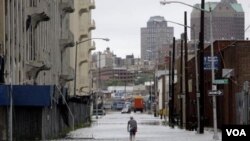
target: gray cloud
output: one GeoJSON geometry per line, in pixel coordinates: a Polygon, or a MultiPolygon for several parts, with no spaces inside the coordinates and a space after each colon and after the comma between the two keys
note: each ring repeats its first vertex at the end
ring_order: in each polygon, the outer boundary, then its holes
{"type": "MultiPolygon", "coordinates": [[[[188,14],[188,18],[189,20],[192,8],[179,4],[172,4],[163,6],[159,4],[159,0],[95,0],[96,5],[96,9],[92,10],[92,17],[96,22],[96,29],[91,36],[96,37],[107,37],[111,39],[110,42],[96,41],[96,50],[104,50],[108,46],[112,49],[117,56],[124,57],[128,54],[132,54],[133,53],[136,57],[140,56],[140,27],[146,27],[146,23],[151,16],[159,15],[164,16],[166,20],[169,20],[181,23],[185,22],[184,21],[184,11],[186,10],[188,14]]],[[[250,3],[249,0],[238,0],[238,2],[242,4],[245,14],[246,28],[250,23],[249,19],[250,15],[249,7],[250,3]]],[[[174,27],[174,34],[176,38],[180,38],[180,35],[183,31],[183,27],[169,23],[169,25],[174,27]]],[[[178,0],[193,5],[202,2],[199,0],[178,0]]],[[[246,37],[250,37],[250,30],[246,32],[246,37]]],[[[213,1],[221,1],[219,0],[210,0],[213,1]]],[[[188,24],[190,22],[188,19],[188,24]]]]}

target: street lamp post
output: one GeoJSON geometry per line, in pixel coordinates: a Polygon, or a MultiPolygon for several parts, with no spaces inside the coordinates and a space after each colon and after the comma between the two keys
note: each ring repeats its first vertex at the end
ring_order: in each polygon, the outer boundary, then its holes
{"type": "MultiPolygon", "coordinates": [[[[147,113],[151,114],[153,109],[152,108],[152,85],[154,84],[151,84],[151,78],[150,80],[150,84],[149,82],[150,89],[150,93],[148,94],[150,94],[149,98],[150,96],[149,110],[149,112],[147,113]]],[[[146,52],[150,53],[154,53],[150,50],[146,50],[146,52]]],[[[152,73],[152,82],[153,80],[153,76],[154,76],[152,73]]]]}
{"type": "Polygon", "coordinates": [[[150,80],[150,103],[149,107],[150,105],[149,110],[149,114],[153,113],[152,112],[152,89],[151,78],[150,80]]]}
{"type": "MultiPolygon", "coordinates": [[[[212,19],[212,12],[211,7],[209,7],[209,11],[205,11],[210,13],[210,40],[211,48],[210,46],[211,50],[211,67],[212,83],[211,81],[212,85],[212,91],[217,91],[217,86],[213,84],[215,79],[215,74],[214,69],[215,71],[214,64],[214,59],[215,61],[214,54],[213,39],[213,34],[212,19]]],[[[216,99],[216,95],[214,95],[212,96],[213,102],[213,117],[214,121],[213,119],[214,125],[214,134],[213,138],[217,140],[219,139],[217,131],[217,110],[216,99]]]]}
{"type": "Polygon", "coordinates": [[[96,108],[94,109],[96,110],[96,114],[95,112],[96,116],[96,119],[98,119],[98,96],[100,95],[101,87],[101,81],[100,83],[101,79],[100,76],[101,78],[101,52],[98,52],[98,67],[99,65],[98,70],[98,84],[97,82],[98,86],[98,90],[96,94],[96,100],[95,98],[96,103],[95,101],[96,106],[95,104],[96,108]]]}
{"type": "MultiPolygon", "coordinates": [[[[75,68],[74,83],[74,96],[76,96],[76,82],[77,68],[77,59],[78,45],[85,42],[96,39],[104,40],[105,41],[109,41],[109,39],[107,38],[91,38],[81,41],[78,42],[77,40],[75,44],[76,45],[75,54],[75,68]]],[[[96,108],[96,115],[97,117],[97,112],[98,112],[96,108]]],[[[96,101],[97,102],[97,99],[96,97],[96,101]]],[[[96,105],[98,104],[96,103],[96,105]]]]}
{"type": "Polygon", "coordinates": [[[75,43],[76,47],[75,52],[75,70],[74,74],[75,72],[74,79],[74,96],[76,96],[76,82],[77,68],[77,59],[78,45],[82,43],[86,42],[90,40],[98,39],[106,41],[110,41],[109,40],[108,38],[91,38],[81,41],[76,41],[75,43]]]}
{"type": "MultiPolygon", "coordinates": [[[[213,41],[212,20],[212,10],[210,5],[209,10],[208,12],[208,10],[193,6],[183,2],[175,1],[161,1],[159,2],[163,5],[167,4],[176,3],[182,4],[196,9],[201,11],[209,13],[210,17],[210,38],[211,54],[211,74],[212,79],[211,82],[212,80],[211,86],[213,91],[217,91],[216,84],[214,87],[213,83],[215,78],[214,69],[215,69],[214,66],[214,54],[213,41]]],[[[214,124],[214,134],[213,139],[217,140],[219,139],[217,129],[217,113],[216,108],[217,110],[216,105],[216,95],[211,96],[213,97],[213,116],[214,122],[213,120],[214,124]]],[[[202,61],[204,60],[199,60],[202,61]]]]}

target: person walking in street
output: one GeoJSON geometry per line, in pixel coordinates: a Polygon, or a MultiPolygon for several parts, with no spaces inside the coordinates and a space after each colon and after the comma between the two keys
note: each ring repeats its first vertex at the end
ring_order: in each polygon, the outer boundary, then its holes
{"type": "Polygon", "coordinates": [[[137,131],[137,124],[136,119],[135,121],[131,115],[129,122],[128,120],[127,129],[127,130],[130,134],[130,141],[135,141],[135,135],[137,131]]]}

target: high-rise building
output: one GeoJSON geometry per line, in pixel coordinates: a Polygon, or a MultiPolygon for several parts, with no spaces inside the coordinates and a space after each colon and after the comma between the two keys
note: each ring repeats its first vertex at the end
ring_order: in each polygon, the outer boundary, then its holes
{"type": "MultiPolygon", "coordinates": [[[[205,8],[208,12],[209,11],[211,6],[212,14],[212,24],[213,36],[214,40],[219,39],[244,39],[244,12],[242,7],[241,4],[237,3],[237,0],[221,0],[221,2],[208,2],[205,4],[205,8]]],[[[191,25],[195,30],[191,30],[191,38],[193,41],[194,37],[197,41],[199,39],[200,23],[200,10],[194,9],[193,10],[191,14],[191,25]]],[[[210,40],[210,13],[206,12],[204,17],[205,21],[204,28],[204,40],[209,42],[210,40]]],[[[196,4],[195,7],[200,7],[200,4],[196,4]]]]}
{"type": "Polygon", "coordinates": [[[142,60],[156,61],[155,60],[155,58],[156,60],[160,50],[161,48],[166,47],[172,42],[174,31],[173,27],[168,27],[167,25],[167,21],[161,16],[153,16],[152,18],[151,16],[147,23],[147,27],[145,27],[141,28],[141,56],[142,60]]]}
{"type": "Polygon", "coordinates": [[[135,59],[133,54],[131,55],[126,55],[125,62],[126,67],[136,64],[134,62],[135,60],[133,59],[135,59]]]}

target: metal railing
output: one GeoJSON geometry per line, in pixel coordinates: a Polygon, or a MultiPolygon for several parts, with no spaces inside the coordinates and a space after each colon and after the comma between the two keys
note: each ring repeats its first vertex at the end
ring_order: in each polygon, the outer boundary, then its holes
{"type": "Polygon", "coordinates": [[[59,92],[63,99],[66,104],[67,107],[69,111],[72,118],[72,122],[73,130],[74,132],[74,116],[66,100],[61,91],[58,87],[57,85],[56,87],[59,91],[59,92]]]}

